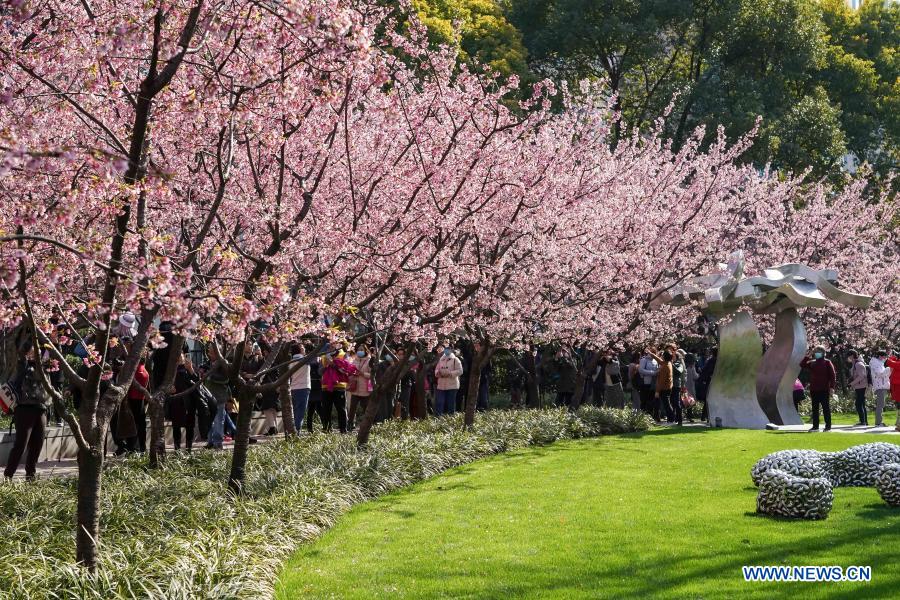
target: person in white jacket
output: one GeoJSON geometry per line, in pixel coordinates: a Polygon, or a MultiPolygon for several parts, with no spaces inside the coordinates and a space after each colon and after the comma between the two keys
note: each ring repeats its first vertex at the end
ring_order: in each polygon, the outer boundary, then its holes
{"type": "Polygon", "coordinates": [[[435,376],[437,380],[434,407],[436,417],[445,414],[454,414],[456,407],[456,398],[460,385],[460,378],[463,373],[463,367],[460,360],[448,344],[438,349],[441,354],[435,368],[435,376]]]}
{"type": "Polygon", "coordinates": [[[883,419],[883,411],[885,406],[885,402],[890,390],[890,382],[891,368],[884,365],[888,354],[884,351],[880,349],[871,359],[869,364],[872,378],[872,387],[875,398],[876,427],[884,426],[883,419]]]}
{"type": "MultiPolygon", "coordinates": [[[[311,387],[311,368],[309,363],[292,372],[289,385],[293,409],[293,417],[296,431],[299,433],[302,429],[305,415],[307,411],[311,387]]],[[[305,347],[299,344],[294,344],[292,348],[292,361],[301,361],[308,351],[305,347]]]]}

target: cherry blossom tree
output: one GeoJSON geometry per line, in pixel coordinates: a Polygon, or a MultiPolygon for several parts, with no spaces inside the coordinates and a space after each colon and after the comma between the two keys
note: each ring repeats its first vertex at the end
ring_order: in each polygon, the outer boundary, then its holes
{"type": "MultiPolygon", "coordinates": [[[[82,395],[77,417],[69,412],[50,385],[57,408],[65,416],[79,447],[77,560],[89,568],[96,567],[101,473],[107,431],[148,345],[161,341],[155,323],[171,320],[180,336],[206,333],[213,322],[219,334],[233,341],[241,340],[250,321],[289,302],[284,275],[257,261],[254,278],[238,280],[235,238],[246,239],[244,231],[232,227],[249,203],[237,188],[253,178],[249,163],[239,164],[235,154],[252,140],[268,136],[271,147],[280,144],[276,118],[291,99],[306,110],[313,96],[326,104],[368,54],[370,31],[363,23],[366,15],[347,3],[304,0],[274,4],[243,1],[110,2],[94,0],[77,5],[49,0],[17,3],[4,16],[0,35],[0,84],[2,148],[0,190],[5,208],[0,219],[0,280],[4,283],[0,323],[8,327],[24,320],[37,343],[49,345],[53,363],[82,395]],[[68,364],[51,336],[51,318],[66,323],[88,350],[85,376],[68,364]],[[128,310],[138,316],[139,325],[130,345],[124,347],[114,334],[115,321],[128,310]],[[281,100],[273,117],[271,102],[276,93],[281,100]]],[[[172,382],[177,352],[171,352],[165,381],[172,382]]]]}
{"type": "MultiPolygon", "coordinates": [[[[667,336],[690,320],[685,309],[649,314],[654,290],[709,270],[733,248],[743,248],[757,262],[797,260],[841,269],[847,285],[896,299],[895,204],[868,201],[858,185],[839,193],[797,178],[776,176],[740,163],[753,134],[729,143],[722,133],[708,149],[702,129],[675,151],[657,129],[609,142],[617,119],[585,88],[576,98],[543,82],[515,105],[517,82],[469,72],[448,49],[431,51],[415,22],[399,29],[379,3],[344,0],[158,0],[94,0],[74,4],[57,0],[22,0],[0,20],[0,327],[24,326],[52,357],[47,369],[60,369],[83,400],[75,416],[38,369],[79,445],[77,561],[96,567],[101,481],[106,435],[147,349],[169,344],[161,384],[146,392],[151,406],[151,460],[163,456],[162,398],[170,391],[181,341],[190,336],[219,349],[241,407],[228,485],[235,494],[243,491],[254,397],[284,387],[290,374],[325,350],[319,347],[301,362],[285,362],[284,344],[310,334],[334,341],[357,333],[332,327],[335,320],[360,323],[364,334],[413,351],[453,334],[480,342],[473,366],[465,422],[472,425],[480,369],[495,350],[553,341],[595,350],[644,335],[667,336]],[[246,373],[246,355],[255,339],[274,349],[259,373],[246,373]],[[77,341],[87,349],[83,370],[66,363],[64,349],[77,341]],[[137,329],[125,345],[116,323],[127,312],[137,316],[137,329]],[[828,219],[836,207],[851,214],[839,224],[828,219]],[[165,341],[159,330],[162,320],[173,326],[165,341]]],[[[380,402],[410,366],[406,359],[390,366],[378,379],[357,440],[365,445],[380,402]]]]}

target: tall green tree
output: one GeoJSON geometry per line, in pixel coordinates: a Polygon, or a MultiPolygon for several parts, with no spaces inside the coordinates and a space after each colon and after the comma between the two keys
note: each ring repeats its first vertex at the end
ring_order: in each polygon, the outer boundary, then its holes
{"type": "Polygon", "coordinates": [[[507,19],[502,7],[493,0],[413,0],[412,5],[421,20],[428,28],[430,41],[435,44],[443,44],[458,48],[460,52],[460,59],[492,70],[504,76],[515,74],[527,79],[529,74],[526,51],[520,33],[507,19]]]}
{"type": "Polygon", "coordinates": [[[613,105],[632,126],[645,127],[675,98],[666,126],[677,145],[699,125],[706,125],[710,137],[720,125],[733,137],[752,129],[758,116],[763,118],[758,141],[746,159],[796,171],[811,168],[815,176],[836,175],[848,152],[886,169],[896,165],[898,107],[900,4],[869,1],[859,12],[850,10],[841,0],[507,0],[509,20],[520,29],[535,70],[561,79],[604,78],[608,82],[613,105]]]}

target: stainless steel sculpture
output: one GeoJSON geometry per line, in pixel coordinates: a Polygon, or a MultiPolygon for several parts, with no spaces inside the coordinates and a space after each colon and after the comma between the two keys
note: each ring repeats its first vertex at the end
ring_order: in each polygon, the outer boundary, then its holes
{"type": "Polygon", "coordinates": [[[720,347],[718,358],[707,398],[710,422],[727,427],[762,429],[770,422],[780,425],[803,423],[792,402],[792,388],[800,369],[799,363],[807,350],[806,333],[797,311],[799,307],[823,308],[829,300],[860,309],[869,308],[872,297],[848,292],[837,287],[837,273],[832,270],[816,270],[802,264],[788,264],[764,270],[764,275],[744,278],[744,257],[741,250],[732,253],[722,272],[688,279],[654,291],[651,308],[669,304],[680,306],[696,303],[708,318],[718,322],[720,347]],[[776,316],[775,333],[771,344],[764,355],[757,328],[749,311],[776,316]]]}
{"type": "Polygon", "coordinates": [[[757,396],[756,375],[759,364],[763,358],[762,343],[758,329],[752,317],[747,311],[741,310],[719,323],[719,351],[714,374],[707,395],[708,409],[710,422],[714,424],[719,423],[726,427],[735,427],[753,429],[764,429],[769,421],[767,414],[762,410],[757,396]]]}

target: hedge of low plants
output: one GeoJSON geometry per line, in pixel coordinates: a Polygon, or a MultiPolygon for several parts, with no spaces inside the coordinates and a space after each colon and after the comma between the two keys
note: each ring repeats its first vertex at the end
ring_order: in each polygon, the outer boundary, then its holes
{"type": "Polygon", "coordinates": [[[247,495],[236,500],[228,495],[225,480],[230,454],[205,451],[171,456],[162,470],[147,470],[140,458],[109,465],[103,479],[101,566],[94,576],[74,565],[75,479],[48,479],[30,483],[0,483],[0,597],[66,599],[156,598],[177,599],[272,597],[280,565],[297,546],[316,537],[353,505],[476,459],[526,446],[568,439],[646,430],[652,425],[646,414],[585,406],[575,414],[562,410],[493,411],[479,415],[472,430],[464,431],[460,416],[413,422],[390,421],[375,428],[368,448],[357,449],[354,436],[317,434],[252,447],[248,468],[247,495]]]}

